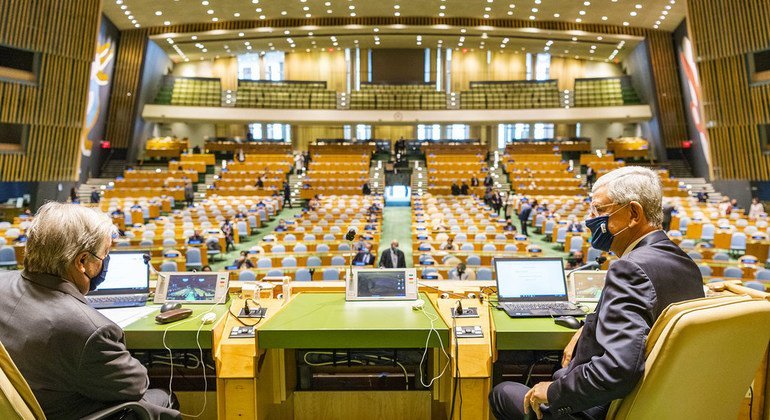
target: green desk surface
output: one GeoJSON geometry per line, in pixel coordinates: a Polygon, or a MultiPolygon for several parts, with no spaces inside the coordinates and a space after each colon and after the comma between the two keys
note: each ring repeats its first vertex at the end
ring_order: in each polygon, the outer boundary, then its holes
{"type": "Polygon", "coordinates": [[[183,304],[182,307],[192,309],[193,313],[190,317],[183,320],[167,324],[159,324],[155,322],[155,316],[159,314],[160,305],[155,305],[158,309],[124,327],[126,345],[129,350],[149,350],[164,349],[163,340],[164,331],[168,328],[166,336],[166,343],[171,350],[190,349],[197,349],[198,343],[196,336],[201,325],[200,315],[210,310],[217,314],[217,320],[213,324],[203,325],[200,331],[199,338],[201,349],[212,349],[212,328],[217,325],[222,317],[226,315],[230,300],[226,304],[213,306],[209,304],[183,304]]]}
{"type": "MultiPolygon", "coordinates": [[[[345,293],[302,293],[295,296],[291,302],[267,321],[258,331],[258,344],[260,348],[330,349],[337,348],[424,348],[431,328],[431,323],[426,314],[412,309],[413,301],[389,302],[345,302],[345,293]]],[[[430,303],[425,293],[419,295],[425,302],[425,312],[437,318],[433,324],[440,336],[444,346],[449,346],[449,329],[430,303]]],[[[430,347],[440,347],[438,337],[433,332],[429,342],[430,347]]]]}
{"type": "Polygon", "coordinates": [[[495,329],[497,350],[562,350],[573,336],[576,330],[556,325],[551,318],[511,318],[503,311],[490,306],[491,316],[495,329]]]}

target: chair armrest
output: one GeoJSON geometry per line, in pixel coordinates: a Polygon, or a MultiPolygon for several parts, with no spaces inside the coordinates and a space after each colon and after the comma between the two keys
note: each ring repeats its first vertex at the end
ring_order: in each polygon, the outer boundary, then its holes
{"type": "Polygon", "coordinates": [[[150,415],[146,408],[137,402],[127,402],[98,411],[82,418],[81,420],[98,420],[105,419],[124,410],[129,410],[135,414],[139,420],[151,420],[150,415]]]}

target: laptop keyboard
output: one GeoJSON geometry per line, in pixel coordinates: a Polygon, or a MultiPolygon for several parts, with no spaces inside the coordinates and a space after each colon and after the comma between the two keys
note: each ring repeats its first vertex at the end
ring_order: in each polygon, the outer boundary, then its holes
{"type": "Polygon", "coordinates": [[[86,296],[87,300],[92,307],[99,308],[134,306],[143,306],[147,300],[147,295],[106,295],[104,296],[86,296]]]}
{"type": "Polygon", "coordinates": [[[510,310],[517,312],[523,312],[535,310],[571,310],[575,308],[572,304],[565,302],[533,302],[531,303],[504,303],[503,305],[510,310]]]}

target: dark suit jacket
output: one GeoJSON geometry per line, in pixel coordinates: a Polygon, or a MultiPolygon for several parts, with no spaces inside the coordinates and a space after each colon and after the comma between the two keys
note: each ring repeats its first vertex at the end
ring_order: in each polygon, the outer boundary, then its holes
{"type": "Polygon", "coordinates": [[[390,254],[390,247],[387,247],[381,254],[379,263],[379,267],[386,268],[406,268],[405,255],[400,249],[396,249],[397,261],[397,267],[393,267],[390,254]]]}
{"type": "Polygon", "coordinates": [[[362,263],[365,265],[373,265],[375,261],[376,257],[376,256],[368,252],[358,252],[355,256],[353,260],[353,263],[362,263]]]}
{"type": "MultiPolygon", "coordinates": [[[[123,329],[86,304],[86,299],[73,284],[56,276],[47,274],[13,271],[0,274],[0,338],[22,375],[26,379],[47,417],[53,419],[66,419],[79,418],[101,409],[127,401],[140,401],[148,389],[149,381],[146,368],[126,350],[123,329]]],[[[144,404],[157,419],[160,414],[178,416],[178,412],[144,404]]]]}
{"type": "Polygon", "coordinates": [[[612,400],[624,397],[631,392],[643,375],[645,359],[645,342],[651,327],[663,310],[671,303],[704,297],[702,277],[696,264],[660,230],[645,237],[634,249],[611,265],[606,277],[606,282],[595,313],[587,315],[582,333],[575,348],[572,360],[561,376],[552,383],[548,390],[550,412],[558,417],[600,406],[608,406],[612,400]]]}

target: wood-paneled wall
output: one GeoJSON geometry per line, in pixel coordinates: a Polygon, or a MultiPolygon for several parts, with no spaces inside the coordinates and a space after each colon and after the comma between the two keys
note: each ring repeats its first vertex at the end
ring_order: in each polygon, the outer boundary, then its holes
{"type": "Polygon", "coordinates": [[[0,81],[0,122],[26,124],[30,126],[24,152],[16,154],[0,154],[0,181],[55,181],[76,180],[79,161],[79,142],[84,123],[91,63],[94,58],[102,4],[99,0],[66,0],[52,1],[0,0],[0,44],[33,51],[40,54],[37,84],[31,85],[0,81]]]}
{"type": "MultiPolygon", "coordinates": [[[[414,26],[446,25],[459,27],[490,26],[498,28],[535,28],[553,31],[582,31],[602,34],[624,34],[647,38],[654,80],[661,123],[663,141],[667,148],[681,148],[681,141],[687,138],[681,90],[678,77],[671,33],[666,31],[601,24],[586,24],[571,22],[539,21],[508,19],[443,18],[435,17],[329,17],[304,19],[280,19],[225,21],[175,25],[126,31],[122,35],[130,33],[132,38],[142,36],[142,42],[126,43],[122,37],[112,95],[125,96],[129,89],[135,89],[141,74],[141,59],[148,35],[197,32],[217,30],[246,30],[264,27],[287,28],[307,26],[384,25],[400,24],[414,26]]],[[[130,138],[130,126],[119,122],[124,118],[136,118],[135,97],[126,97],[111,101],[108,132],[114,145],[126,145],[130,138]]],[[[751,0],[758,3],[762,0],[751,0]]]]}
{"type": "Polygon", "coordinates": [[[770,84],[750,86],[746,60],[746,53],[770,48],[770,2],[763,0],[688,0],[688,26],[695,53],[701,83],[705,115],[715,176],[724,179],[770,180],[770,156],[762,154],[758,126],[770,123],[770,84]]]}
{"type": "Polygon", "coordinates": [[[286,80],[318,80],[327,82],[327,89],[343,92],[347,91],[347,70],[344,51],[336,51],[329,52],[324,50],[322,51],[302,52],[288,53],[285,55],[284,74],[286,80]]]}
{"type": "Polygon", "coordinates": [[[135,120],[141,111],[136,109],[144,59],[148,40],[148,29],[135,29],[135,30],[121,31],[120,43],[113,79],[113,85],[109,102],[107,126],[105,138],[110,141],[113,148],[129,148],[135,120]]]}

